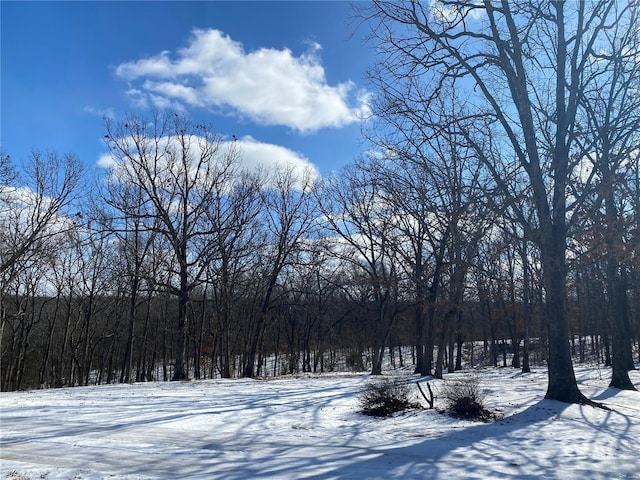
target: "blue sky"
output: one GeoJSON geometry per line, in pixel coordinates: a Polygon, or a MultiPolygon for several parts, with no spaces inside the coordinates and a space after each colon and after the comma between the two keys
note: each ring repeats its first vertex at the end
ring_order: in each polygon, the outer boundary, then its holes
{"type": "Polygon", "coordinates": [[[28,2],[1,1],[1,145],[15,161],[25,160],[32,149],[75,153],[91,170],[106,151],[102,141],[105,131],[103,114],[120,121],[127,112],[146,116],[154,108],[184,109],[195,121],[210,120],[218,133],[243,139],[248,156],[276,156],[314,164],[323,175],[342,166],[363,151],[359,119],[366,112],[370,92],[363,73],[372,62],[373,52],[363,41],[366,31],[357,29],[351,19],[353,12],[349,2],[242,2],[128,2],[28,2]]]}

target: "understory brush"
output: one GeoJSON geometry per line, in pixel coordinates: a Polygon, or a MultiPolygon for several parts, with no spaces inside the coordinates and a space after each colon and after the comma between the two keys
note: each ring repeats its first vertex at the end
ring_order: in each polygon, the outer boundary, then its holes
{"type": "Polygon", "coordinates": [[[451,380],[444,382],[440,389],[439,393],[445,403],[445,412],[462,419],[486,421],[495,419],[496,415],[485,407],[484,403],[486,398],[485,392],[481,389],[478,375],[472,375],[461,379],[451,380]]]}
{"type": "Polygon", "coordinates": [[[410,389],[408,384],[404,379],[390,378],[383,378],[367,383],[363,388],[359,397],[362,413],[371,416],[386,417],[398,412],[413,409],[422,409],[421,404],[409,401],[410,389]]]}

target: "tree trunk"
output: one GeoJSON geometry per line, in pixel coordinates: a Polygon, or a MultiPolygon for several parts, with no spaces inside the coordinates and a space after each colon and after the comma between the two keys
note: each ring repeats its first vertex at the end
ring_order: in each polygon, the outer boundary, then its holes
{"type": "Polygon", "coordinates": [[[187,363],[185,362],[186,350],[186,342],[187,312],[188,297],[185,292],[180,292],[178,304],[178,327],[175,357],[175,366],[173,374],[172,381],[188,380],[188,372],[186,368],[187,363]]]}
{"type": "Polygon", "coordinates": [[[524,238],[522,247],[521,256],[523,267],[523,309],[524,333],[522,367],[522,373],[530,373],[529,341],[529,330],[531,325],[532,315],[532,310],[533,306],[531,301],[530,282],[530,276],[528,256],[527,240],[524,238]]]}
{"type": "Polygon", "coordinates": [[[570,353],[567,310],[566,312],[566,287],[564,239],[563,235],[553,241],[554,250],[543,252],[543,263],[546,291],[546,320],[549,344],[548,355],[548,386],[545,398],[570,403],[589,403],[588,399],[579,391],[576,380],[570,353]]]}
{"type": "Polygon", "coordinates": [[[56,327],[61,299],[61,293],[58,291],[55,298],[55,305],[52,319],[48,321],[47,341],[40,371],[39,382],[42,388],[49,388],[52,383],[52,370],[50,364],[50,359],[56,327]]]}
{"type": "Polygon", "coordinates": [[[626,287],[618,272],[618,263],[615,259],[609,258],[607,262],[607,270],[608,276],[611,329],[612,349],[612,377],[609,387],[627,390],[636,390],[628,375],[629,367],[629,363],[633,366],[633,360],[629,361],[630,351],[630,333],[627,328],[628,322],[628,315],[626,305],[626,287]]]}
{"type": "Polygon", "coordinates": [[[431,371],[426,371],[425,346],[425,337],[424,306],[422,301],[418,300],[414,308],[414,317],[416,332],[416,339],[415,343],[416,351],[416,365],[414,373],[424,375],[429,375],[431,371]]]}
{"type": "Polygon", "coordinates": [[[129,383],[133,381],[132,375],[133,353],[134,328],[137,304],[138,278],[137,274],[134,274],[131,284],[131,294],[129,300],[129,309],[127,333],[127,339],[125,349],[125,355],[123,360],[121,377],[120,378],[120,383],[129,383]]]}
{"type": "Polygon", "coordinates": [[[460,330],[456,334],[456,345],[457,347],[456,351],[456,355],[455,370],[457,371],[462,370],[462,353],[464,342],[464,336],[460,330]]]}
{"type": "Polygon", "coordinates": [[[243,370],[243,376],[248,378],[255,377],[255,368],[256,358],[258,351],[258,346],[262,336],[263,327],[265,320],[266,312],[259,312],[256,321],[256,325],[252,336],[249,340],[249,347],[246,353],[243,370]]]}

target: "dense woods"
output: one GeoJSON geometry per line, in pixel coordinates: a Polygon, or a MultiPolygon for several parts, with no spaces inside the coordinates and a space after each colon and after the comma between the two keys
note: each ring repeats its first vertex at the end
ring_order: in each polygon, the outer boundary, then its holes
{"type": "Polygon", "coordinates": [[[372,41],[380,53],[380,62],[368,73],[378,92],[362,131],[372,149],[328,178],[292,168],[272,172],[244,167],[242,149],[207,126],[169,111],[104,124],[108,164],[89,176],[75,157],[35,153],[31,161],[17,164],[4,151],[0,158],[1,390],[11,390],[122,382],[275,375],[365,369],[379,375],[386,360],[436,378],[464,366],[509,365],[527,371],[533,363],[549,365],[549,398],[584,402],[573,378],[572,361],[596,361],[613,367],[612,387],[633,388],[627,373],[640,358],[640,115],[637,5],[633,2],[441,2],[442,10],[427,9],[422,3],[373,1],[358,10],[363,23],[372,25],[372,41]]]}

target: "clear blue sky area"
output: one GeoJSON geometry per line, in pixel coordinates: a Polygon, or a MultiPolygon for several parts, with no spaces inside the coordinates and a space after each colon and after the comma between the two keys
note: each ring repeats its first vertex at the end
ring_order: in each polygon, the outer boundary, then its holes
{"type": "Polygon", "coordinates": [[[17,161],[25,160],[33,149],[75,153],[91,168],[105,152],[103,114],[120,121],[126,113],[146,115],[154,108],[182,109],[196,120],[210,120],[221,135],[252,139],[256,144],[277,145],[314,164],[323,174],[337,168],[362,153],[359,118],[366,113],[369,91],[364,74],[374,55],[363,39],[367,32],[357,28],[349,2],[209,2],[140,2],[118,1],[57,2],[1,1],[1,31],[1,146],[17,161]]]}

